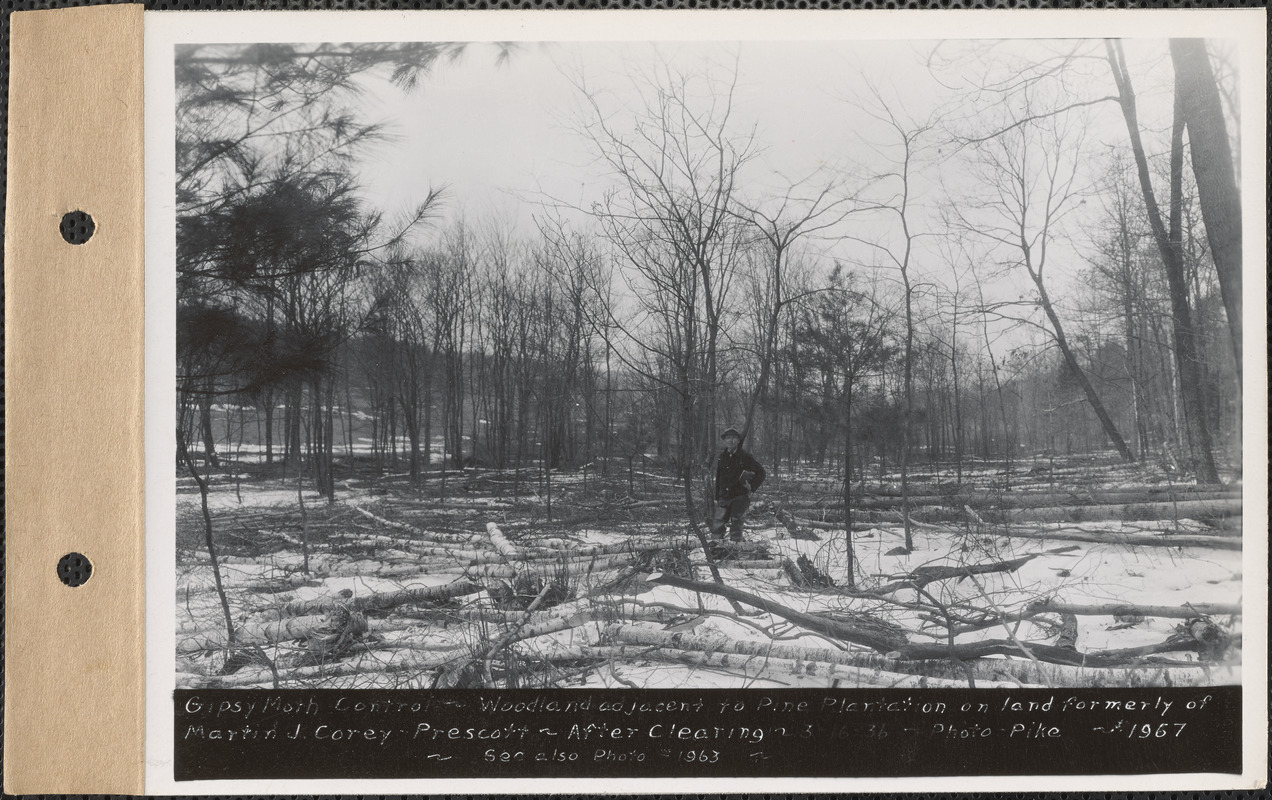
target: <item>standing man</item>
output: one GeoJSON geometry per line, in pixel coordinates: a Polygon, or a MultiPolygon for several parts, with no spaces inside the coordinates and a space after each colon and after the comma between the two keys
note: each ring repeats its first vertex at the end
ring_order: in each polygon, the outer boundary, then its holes
{"type": "Polygon", "coordinates": [[[736,428],[730,427],[721,434],[726,447],[717,458],[715,486],[715,499],[710,527],[713,537],[721,540],[727,523],[731,540],[735,542],[743,542],[743,524],[746,512],[750,504],[750,493],[759,489],[765,478],[765,471],[755,458],[741,448],[742,435],[736,428]]]}

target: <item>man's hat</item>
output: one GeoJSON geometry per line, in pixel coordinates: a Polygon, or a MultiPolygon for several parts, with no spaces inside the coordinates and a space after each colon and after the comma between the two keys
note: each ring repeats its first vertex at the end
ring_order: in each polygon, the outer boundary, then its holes
{"type": "Polygon", "coordinates": [[[720,438],[722,439],[732,435],[737,436],[740,440],[742,437],[742,433],[734,427],[727,427],[722,433],[720,438]]]}

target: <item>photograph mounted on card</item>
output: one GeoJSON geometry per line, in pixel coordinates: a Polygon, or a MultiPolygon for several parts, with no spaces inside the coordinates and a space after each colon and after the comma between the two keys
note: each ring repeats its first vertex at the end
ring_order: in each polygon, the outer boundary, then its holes
{"type": "Polygon", "coordinates": [[[1241,234],[1258,220],[1264,173],[1262,12],[985,14],[952,38],[941,14],[782,13],[429,14],[165,15],[147,18],[147,514],[148,790],[183,793],[352,787],[443,790],[478,777],[500,792],[707,779],[698,785],[912,790],[1025,786],[1042,774],[1069,788],[1251,787],[1266,772],[1266,499],[1262,249],[1241,234]]]}

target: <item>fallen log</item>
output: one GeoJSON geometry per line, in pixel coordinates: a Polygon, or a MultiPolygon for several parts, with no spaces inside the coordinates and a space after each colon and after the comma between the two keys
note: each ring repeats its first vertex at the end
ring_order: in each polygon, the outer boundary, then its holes
{"type": "MultiPolygon", "coordinates": [[[[1029,621],[1048,614],[1059,614],[1071,616],[1108,616],[1133,620],[1141,620],[1146,617],[1189,619],[1199,616],[1224,615],[1241,615],[1241,606],[1233,604],[1201,603],[1178,606],[1161,606],[1114,603],[1094,605],[1079,605],[1059,603],[1046,598],[1029,604],[1023,610],[1012,613],[989,615],[979,619],[958,619],[953,629],[955,636],[978,631],[1008,623],[1029,621]]],[[[932,623],[948,627],[949,621],[936,613],[925,617],[932,623]]]]}
{"type": "Polygon", "coordinates": [[[1182,606],[1144,605],[1129,603],[1112,603],[1092,605],[1067,604],[1048,598],[1029,604],[1025,611],[1030,615],[1049,612],[1071,614],[1081,616],[1099,616],[1134,615],[1149,617],[1189,619],[1202,616],[1242,615],[1242,607],[1238,604],[1204,603],[1192,603],[1182,606]]]}
{"type": "Polygon", "coordinates": [[[493,510],[509,510],[515,507],[511,502],[501,501],[488,497],[475,497],[470,501],[454,501],[436,500],[418,503],[419,507],[425,510],[435,509],[440,510],[450,510],[469,511],[478,513],[493,510]]]}
{"type": "Polygon", "coordinates": [[[474,579],[513,578],[519,575],[553,578],[562,575],[567,576],[593,573],[607,571],[629,565],[633,559],[625,554],[607,557],[593,558],[585,558],[567,561],[548,561],[525,563],[516,566],[505,564],[482,564],[465,567],[445,568],[431,571],[431,574],[460,574],[474,579]]]}
{"type": "Polygon", "coordinates": [[[402,589],[397,591],[368,593],[364,595],[348,597],[329,597],[303,601],[294,601],[286,604],[279,613],[285,616],[302,616],[329,612],[341,607],[358,611],[381,610],[409,604],[441,601],[484,591],[482,586],[470,580],[459,580],[451,583],[435,586],[402,589]]]}
{"type": "Polygon", "coordinates": [[[552,547],[539,545],[522,548],[528,561],[551,559],[563,557],[570,558],[581,558],[599,555],[629,554],[635,556],[642,553],[665,548],[668,543],[665,539],[634,538],[626,542],[617,544],[574,547],[563,545],[552,547]]]}
{"type": "Polygon", "coordinates": [[[1183,547],[1197,547],[1230,550],[1242,550],[1242,540],[1238,537],[1185,534],[1150,534],[1084,531],[1067,528],[1043,529],[994,526],[986,531],[992,535],[1013,538],[1044,540],[1078,541],[1105,545],[1128,546],[1183,547]]]}
{"type": "MultiPolygon", "coordinates": [[[[347,621],[342,621],[337,614],[316,614],[237,624],[235,628],[236,645],[269,644],[294,640],[306,640],[331,636],[347,625],[347,621]]],[[[177,643],[177,653],[188,653],[219,650],[227,647],[224,630],[205,630],[179,639],[177,643]]],[[[375,623],[362,619],[357,623],[362,631],[378,629],[375,623]]]]}
{"type": "Polygon", "coordinates": [[[659,660],[697,668],[721,670],[741,674],[752,680],[758,679],[785,682],[790,679],[818,679],[818,684],[838,688],[932,688],[966,686],[962,683],[819,661],[804,660],[800,661],[768,656],[748,655],[717,651],[709,652],[658,647],[644,647],[632,645],[606,646],[584,646],[565,653],[604,660],[617,659],[628,661],[635,659],[659,660]]]}
{"type": "Polygon", "coordinates": [[[428,565],[413,561],[406,562],[396,561],[384,562],[373,559],[362,559],[333,566],[328,572],[328,576],[348,577],[352,576],[361,577],[398,578],[424,575],[436,570],[430,570],[428,565]]]}
{"type": "MultiPolygon", "coordinates": [[[[768,569],[781,570],[781,561],[769,559],[725,559],[716,561],[717,566],[722,570],[753,570],[758,569],[763,570],[768,569]]],[[[706,561],[692,561],[691,564],[696,567],[706,567],[706,561]]]]}
{"type": "Polygon", "coordinates": [[[520,551],[510,543],[495,523],[489,522],[486,526],[487,533],[494,548],[506,561],[518,561],[525,559],[525,554],[520,551]]]}
{"type": "MultiPolygon", "coordinates": [[[[791,523],[819,530],[842,532],[846,529],[842,522],[826,522],[789,515],[791,523]]],[[[880,528],[880,522],[853,522],[850,527],[854,531],[866,531],[880,528]]],[[[898,525],[901,519],[898,517],[898,525]]]]}
{"type": "Polygon", "coordinates": [[[808,560],[806,556],[800,554],[797,561],[793,561],[789,558],[783,558],[781,564],[781,571],[786,576],[793,587],[802,589],[813,590],[825,589],[834,585],[833,579],[820,570],[808,560]]]}
{"type": "Polygon", "coordinates": [[[1032,657],[1040,661],[1074,666],[1097,667],[1129,666],[1147,656],[1172,652],[1203,652],[1204,644],[1196,639],[1172,638],[1160,643],[1143,647],[1123,650],[1081,652],[1063,647],[1031,642],[1016,643],[1009,640],[987,640],[978,642],[949,644],[911,644],[888,654],[904,660],[931,659],[944,657],[966,661],[996,655],[1014,657],[1032,657]]]}
{"type": "Polygon", "coordinates": [[[465,534],[452,534],[433,531],[426,531],[404,523],[394,521],[378,516],[359,506],[349,506],[358,513],[382,525],[409,532],[415,536],[417,540],[428,540],[445,543],[454,544],[470,545],[484,542],[484,538],[479,535],[465,534]]]}
{"type": "Polygon", "coordinates": [[[987,521],[1003,524],[1028,522],[1139,521],[1197,519],[1221,519],[1228,516],[1240,515],[1242,511],[1242,501],[1239,497],[1228,499],[1138,503],[1001,510],[986,509],[983,513],[987,521]]]}
{"type": "Polygon", "coordinates": [[[960,663],[945,659],[902,661],[872,652],[815,648],[731,640],[726,647],[717,640],[694,636],[692,632],[672,633],[633,626],[614,626],[611,630],[624,632],[615,636],[619,641],[650,646],[673,640],[680,649],[721,649],[758,655],[771,651],[771,655],[784,658],[821,660],[931,678],[957,686],[966,686],[969,674],[978,687],[994,685],[1039,686],[1188,686],[1240,683],[1239,666],[1216,666],[1199,662],[1166,666],[1139,663],[1099,668],[1046,663],[1037,664],[1026,659],[990,658],[960,663]]]}
{"type": "Polygon", "coordinates": [[[579,612],[568,617],[560,617],[522,626],[509,640],[509,642],[517,642],[577,628],[600,621],[603,615],[596,612],[579,612]]]}
{"type": "MultiPolygon", "coordinates": [[[[274,642],[305,638],[316,630],[327,624],[329,617],[323,614],[252,623],[240,623],[235,626],[236,643],[242,644],[274,642]]],[[[177,653],[188,653],[218,650],[227,647],[225,631],[209,625],[193,627],[187,626],[178,631],[177,653]]]]}
{"type": "Polygon", "coordinates": [[[294,573],[262,581],[234,584],[226,584],[226,588],[242,593],[276,594],[302,587],[311,587],[319,585],[314,575],[306,575],[302,573],[294,573]]]}
{"type": "Polygon", "coordinates": [[[814,532],[810,530],[805,530],[790,514],[785,508],[778,508],[776,512],[776,517],[783,527],[789,534],[791,538],[805,540],[820,541],[820,537],[814,532]]]}
{"type": "Polygon", "coordinates": [[[447,559],[451,561],[478,563],[504,563],[498,553],[489,550],[463,549],[452,546],[431,545],[410,539],[375,536],[359,536],[333,542],[337,546],[347,544],[355,545],[363,541],[388,540],[391,548],[404,551],[413,556],[447,559]]]}
{"type": "Polygon", "coordinates": [[[623,508],[630,510],[649,508],[660,508],[672,506],[675,500],[667,499],[650,499],[652,500],[630,501],[621,504],[623,508]]]}
{"type": "MultiPolygon", "coordinates": [[[[721,636],[697,636],[690,632],[670,632],[628,625],[611,625],[602,632],[603,640],[614,640],[625,644],[649,646],[711,654],[722,651],[752,658],[776,659],[798,665],[809,662],[851,667],[889,676],[890,686],[913,687],[964,687],[968,684],[963,677],[939,677],[925,674],[894,672],[905,663],[856,652],[775,644],[768,642],[737,640],[721,636]]],[[[991,684],[998,685],[997,681],[987,679],[991,684]]],[[[1001,685],[1015,685],[1004,681],[1001,685]]]]}
{"type": "MultiPolygon", "coordinates": [[[[914,507],[943,506],[958,508],[968,505],[979,511],[987,509],[1008,510],[1041,509],[1052,507],[1088,506],[1130,504],[1174,503],[1192,501],[1227,501],[1241,499],[1241,490],[1227,487],[1199,486],[1183,486],[1158,490],[1150,489],[1091,491],[1076,489],[1069,491],[962,491],[946,494],[913,495],[909,499],[914,507]]],[[[891,510],[900,508],[900,496],[853,496],[852,503],[853,510],[891,510]]],[[[825,502],[791,501],[786,504],[789,509],[802,510],[842,511],[842,500],[829,500],[825,502]]]]}
{"type": "MultiPolygon", "coordinates": [[[[417,672],[422,680],[415,688],[430,688],[440,667],[460,657],[471,657],[471,652],[467,647],[457,650],[437,652],[427,657],[416,656],[412,651],[398,650],[387,653],[379,650],[365,652],[355,659],[326,664],[292,668],[278,673],[279,688],[300,683],[315,688],[328,679],[351,676],[396,674],[403,672],[417,672]],[[391,661],[386,655],[394,657],[391,661]]],[[[253,672],[239,672],[232,675],[206,677],[202,686],[191,688],[239,688],[274,684],[274,675],[269,669],[253,672]]]]}
{"type": "MultiPolygon", "coordinates": [[[[549,609],[535,612],[537,621],[560,617],[567,617],[577,613],[601,610],[612,619],[648,613],[649,609],[646,604],[633,601],[628,596],[599,594],[588,594],[562,603],[549,609]]],[[[514,612],[485,608],[469,608],[450,610],[437,610],[437,614],[452,615],[466,619],[478,619],[490,614],[511,614],[515,616],[518,612],[514,612]]],[[[492,622],[507,622],[507,619],[491,618],[492,622]]]]}

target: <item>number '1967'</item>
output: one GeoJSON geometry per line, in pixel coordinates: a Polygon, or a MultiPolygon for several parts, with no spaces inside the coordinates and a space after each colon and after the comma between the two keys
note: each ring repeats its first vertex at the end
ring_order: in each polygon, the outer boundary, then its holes
{"type": "Polygon", "coordinates": [[[1170,729],[1175,728],[1173,737],[1179,737],[1187,723],[1160,723],[1156,724],[1144,723],[1131,726],[1128,732],[1127,738],[1147,739],[1152,738],[1167,738],[1170,734],[1170,729]]]}

